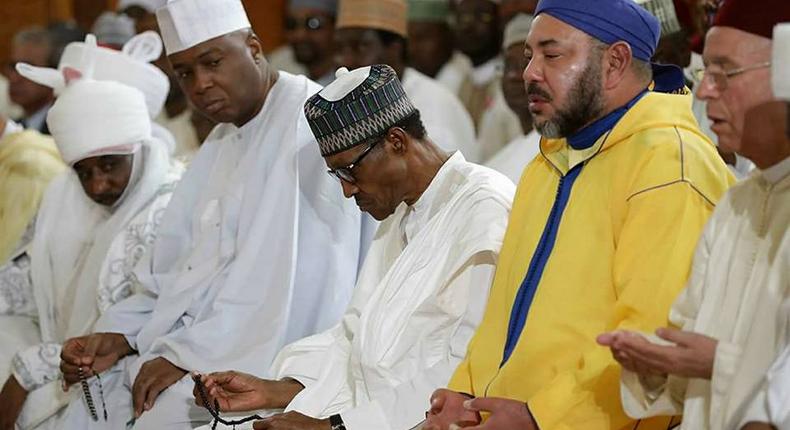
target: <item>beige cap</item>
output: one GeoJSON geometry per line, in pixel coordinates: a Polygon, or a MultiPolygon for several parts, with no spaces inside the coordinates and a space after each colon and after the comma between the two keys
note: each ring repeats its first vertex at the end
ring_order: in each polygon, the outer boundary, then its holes
{"type": "Polygon", "coordinates": [[[407,12],[408,8],[405,0],[340,0],[336,29],[349,28],[364,28],[382,30],[394,33],[407,38],[408,34],[407,30],[408,24],[407,12]]]}

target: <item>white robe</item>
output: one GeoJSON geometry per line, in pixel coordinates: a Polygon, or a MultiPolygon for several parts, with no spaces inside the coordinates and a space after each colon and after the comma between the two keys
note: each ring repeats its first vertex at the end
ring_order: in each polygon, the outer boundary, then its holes
{"type": "Polygon", "coordinates": [[[403,204],[380,226],[361,274],[354,297],[341,322],[330,330],[289,345],[277,356],[270,373],[276,378],[293,377],[307,386],[287,407],[318,418],[341,412],[347,429],[402,430],[413,427],[423,420],[430,393],[448,382],[452,372],[465,354],[468,342],[482,318],[506,227],[515,186],[503,176],[491,170],[466,162],[459,152],[446,162],[418,201],[411,207],[403,204]]]}
{"type": "Polygon", "coordinates": [[[443,65],[435,76],[435,80],[441,84],[457,97],[461,88],[465,81],[469,79],[472,72],[473,66],[471,61],[466,55],[459,51],[454,51],[449,61],[443,65]]]}
{"type": "Polygon", "coordinates": [[[52,428],[56,414],[69,400],[69,396],[60,390],[60,352],[62,343],[69,338],[90,333],[99,315],[112,305],[131,295],[135,286],[133,269],[154,239],[162,214],[166,208],[181,172],[172,168],[165,148],[158,140],[143,144],[134,161],[139,176],[133,178],[128,190],[111,211],[88,200],[73,170],[69,169],[54,180],[48,188],[38,213],[32,245],[1,270],[0,288],[6,292],[16,288],[17,294],[16,309],[4,309],[3,313],[30,315],[38,326],[35,340],[15,350],[11,370],[17,381],[30,393],[18,422],[20,429],[52,428]]]}
{"type": "Polygon", "coordinates": [[[539,144],[541,137],[534,129],[529,134],[520,137],[514,140],[503,148],[490,159],[485,165],[503,174],[516,184],[518,184],[524,169],[540,152],[539,144]]]}
{"type": "Polygon", "coordinates": [[[471,117],[457,97],[433,79],[412,68],[405,68],[402,79],[402,85],[407,95],[414,105],[421,112],[421,118],[430,138],[442,149],[448,152],[459,150],[469,159],[478,159],[478,149],[476,141],[474,124],[471,117]]]}
{"type": "MultiPolygon", "coordinates": [[[[148,261],[144,260],[137,273],[146,292],[129,298],[110,309],[97,324],[97,331],[123,333],[140,356],[129,357],[109,372],[106,379],[118,389],[105,391],[111,402],[129,405],[113,411],[117,424],[132,418],[130,387],[144,363],[160,356],[184,370],[208,372],[229,368],[265,375],[275,355],[285,344],[335,325],[349,301],[356,278],[360,244],[360,215],[354,203],[344,198],[335,180],[325,173],[326,167],[303,113],[304,102],[321,88],[306,78],[281,72],[260,113],[240,129],[230,124],[219,125],[204,143],[174,194],[148,261]]],[[[191,380],[186,376],[159,396],[153,408],[136,421],[136,429],[190,428],[208,417],[194,406],[191,380]]],[[[64,428],[93,428],[82,406],[71,403],[64,428]]]]}
{"type": "Polygon", "coordinates": [[[649,388],[643,385],[635,373],[624,371],[622,377],[622,400],[625,411],[634,418],[662,415],[683,415],[682,429],[697,430],[721,430],[750,398],[750,394],[762,383],[765,373],[784,347],[784,324],[780,324],[783,304],[790,293],[790,181],[790,158],[736,185],[726,193],[709,221],[695,255],[691,276],[687,287],[672,307],[670,321],[685,330],[700,333],[718,339],[712,379],[707,380],[672,377],[649,388]]]}

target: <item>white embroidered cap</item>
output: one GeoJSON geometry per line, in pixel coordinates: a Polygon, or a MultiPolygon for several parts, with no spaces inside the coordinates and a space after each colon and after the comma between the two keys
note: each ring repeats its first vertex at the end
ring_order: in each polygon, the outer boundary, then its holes
{"type": "Polygon", "coordinates": [[[243,29],[251,27],[249,20],[241,0],[169,0],[166,6],[157,10],[156,14],[165,48],[168,55],[186,50],[206,41],[243,29]]]}

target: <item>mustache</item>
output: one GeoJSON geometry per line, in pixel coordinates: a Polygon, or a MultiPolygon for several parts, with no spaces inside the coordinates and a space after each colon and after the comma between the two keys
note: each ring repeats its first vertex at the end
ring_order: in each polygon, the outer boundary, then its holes
{"type": "Polygon", "coordinates": [[[553,101],[552,97],[546,91],[541,88],[535,83],[530,83],[527,85],[526,92],[527,96],[537,96],[543,98],[549,102],[553,101]]]}

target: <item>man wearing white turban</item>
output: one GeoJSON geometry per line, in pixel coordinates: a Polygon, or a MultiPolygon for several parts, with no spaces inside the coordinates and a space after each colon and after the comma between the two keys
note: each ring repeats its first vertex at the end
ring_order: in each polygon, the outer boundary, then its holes
{"type": "Polygon", "coordinates": [[[59,357],[62,343],[68,338],[90,333],[99,316],[115,303],[134,293],[136,284],[132,271],[154,239],[160,218],[168,203],[178,175],[173,173],[166,145],[152,135],[150,114],[143,94],[136,89],[116,82],[94,80],[95,40],[89,37],[85,66],[81,71],[67,66],[62,72],[19,64],[21,74],[41,84],[52,87],[60,94],[48,115],[47,122],[63,159],[70,168],[54,180],[48,188],[37,216],[32,244],[0,270],[0,289],[4,298],[15,297],[12,301],[0,301],[0,308],[5,313],[37,318],[39,330],[37,342],[15,352],[10,372],[0,395],[3,409],[0,413],[0,428],[48,429],[58,427],[56,418],[71,397],[60,389],[59,357]]]}

